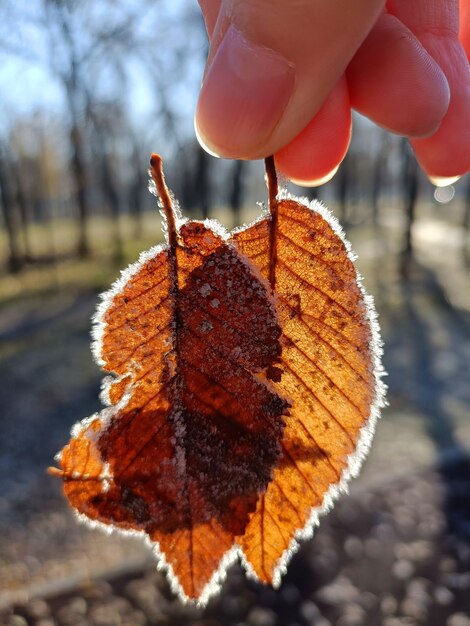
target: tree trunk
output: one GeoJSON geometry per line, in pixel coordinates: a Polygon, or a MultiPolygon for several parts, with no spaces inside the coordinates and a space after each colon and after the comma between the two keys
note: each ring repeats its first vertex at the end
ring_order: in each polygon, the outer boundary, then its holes
{"type": "Polygon", "coordinates": [[[19,212],[21,234],[21,238],[24,252],[24,257],[27,262],[32,261],[33,257],[29,236],[29,228],[30,208],[27,197],[25,192],[19,164],[15,163],[12,163],[11,170],[15,186],[15,197],[19,212]]]}
{"type": "Polygon", "coordinates": [[[134,168],[134,175],[130,185],[129,200],[130,213],[133,217],[134,223],[134,235],[135,239],[141,239],[143,234],[143,195],[146,189],[146,182],[143,173],[139,151],[139,148],[134,137],[132,156],[132,160],[134,168]]]}
{"type": "Polygon", "coordinates": [[[18,242],[18,222],[13,195],[10,183],[7,162],[0,152],[0,188],[1,202],[8,239],[9,249],[9,253],[7,263],[8,272],[15,273],[21,269],[23,260],[21,254],[18,242]]]}
{"type": "Polygon", "coordinates": [[[111,166],[109,154],[103,149],[101,157],[101,176],[103,193],[110,210],[113,232],[113,243],[114,249],[113,254],[113,258],[116,263],[121,263],[124,257],[123,244],[120,230],[119,217],[120,209],[119,197],[111,166]]]}
{"type": "Polygon", "coordinates": [[[240,225],[241,219],[240,211],[243,203],[244,189],[244,175],[246,162],[240,160],[236,160],[233,167],[231,179],[231,187],[229,195],[229,203],[232,213],[234,226],[240,225]]]}
{"type": "Polygon", "coordinates": [[[87,182],[86,167],[81,132],[75,119],[73,123],[70,135],[72,149],[71,170],[75,186],[75,191],[78,213],[78,240],[77,253],[80,258],[88,257],[90,252],[88,240],[88,224],[89,208],[87,196],[87,182]]]}
{"type": "Polygon", "coordinates": [[[384,178],[384,174],[386,167],[388,155],[388,135],[384,132],[381,133],[380,151],[375,163],[373,170],[371,196],[372,218],[372,222],[374,226],[377,226],[379,222],[379,204],[384,178]]]}
{"type": "Polygon", "coordinates": [[[314,200],[318,200],[318,202],[321,198],[321,186],[316,186],[318,187],[310,187],[306,189],[306,194],[309,199],[314,200]]]}
{"type": "Polygon", "coordinates": [[[413,257],[413,247],[412,230],[416,215],[416,208],[418,196],[418,168],[416,159],[407,145],[404,145],[403,156],[403,177],[404,199],[404,206],[406,223],[404,237],[404,246],[402,254],[401,274],[403,279],[408,279],[410,274],[411,264],[413,257]]]}
{"type": "Polygon", "coordinates": [[[350,185],[350,157],[347,155],[340,167],[336,178],[337,182],[337,194],[340,211],[340,219],[344,227],[347,221],[347,214],[350,185]]]}
{"type": "Polygon", "coordinates": [[[207,219],[209,215],[210,203],[210,161],[211,157],[197,144],[197,150],[196,165],[194,177],[194,190],[198,201],[198,205],[203,219],[207,219]]]}

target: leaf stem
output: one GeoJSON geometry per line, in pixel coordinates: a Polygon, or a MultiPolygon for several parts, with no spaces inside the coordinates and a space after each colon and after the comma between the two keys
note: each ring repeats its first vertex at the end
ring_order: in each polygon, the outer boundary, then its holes
{"type": "Polygon", "coordinates": [[[177,244],[177,232],[174,209],[168,188],[165,182],[165,178],[163,173],[162,160],[161,156],[155,153],[153,153],[150,160],[151,170],[151,174],[159,196],[162,203],[168,230],[168,242],[171,249],[175,251],[177,244]]]}
{"type": "Polygon", "coordinates": [[[161,200],[167,224],[169,249],[168,253],[169,275],[169,288],[170,296],[171,316],[174,323],[173,336],[173,344],[177,376],[174,377],[174,382],[171,387],[172,391],[173,401],[180,405],[181,401],[179,368],[180,368],[180,354],[179,335],[181,327],[179,304],[178,261],[177,253],[178,241],[178,233],[176,225],[173,203],[163,174],[162,159],[158,154],[153,153],[150,160],[151,170],[151,174],[156,186],[157,191],[161,200]]]}
{"type": "Polygon", "coordinates": [[[269,206],[271,214],[276,211],[277,207],[278,183],[277,175],[274,161],[274,157],[271,155],[265,159],[265,166],[267,179],[267,183],[269,196],[269,206]]]}
{"type": "MultiPolygon", "coordinates": [[[[183,454],[185,469],[188,452],[186,437],[186,423],[181,414],[184,408],[183,397],[184,380],[181,374],[181,350],[180,335],[183,325],[180,308],[180,298],[178,274],[179,270],[177,253],[178,243],[178,235],[173,204],[164,177],[161,157],[157,154],[153,153],[150,158],[151,174],[164,209],[168,232],[169,256],[169,273],[172,314],[171,316],[174,323],[173,334],[173,352],[175,361],[174,365],[176,372],[172,379],[170,390],[171,398],[171,407],[174,413],[172,421],[174,428],[176,441],[183,454]],[[179,419],[184,421],[178,423],[179,419]]],[[[187,512],[192,521],[192,511],[191,496],[188,486],[188,478],[180,463],[179,468],[180,476],[183,482],[183,490],[187,505],[187,512]]],[[[192,560],[193,556],[193,531],[189,528],[191,547],[190,552],[191,576],[193,576],[192,560]]],[[[194,583],[192,579],[193,587],[194,593],[194,583]]]]}
{"type": "Polygon", "coordinates": [[[271,155],[265,159],[265,163],[267,183],[269,198],[269,208],[271,217],[269,237],[269,284],[274,292],[276,280],[277,250],[278,207],[278,201],[277,197],[279,192],[277,175],[273,156],[271,155]]]}

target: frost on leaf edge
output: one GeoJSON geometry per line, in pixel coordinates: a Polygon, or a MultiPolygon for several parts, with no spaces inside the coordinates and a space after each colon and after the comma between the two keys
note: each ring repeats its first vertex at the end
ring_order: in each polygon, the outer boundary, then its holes
{"type": "MultiPolygon", "coordinates": [[[[363,279],[355,265],[357,257],[338,220],[328,208],[317,200],[310,200],[304,197],[297,197],[284,189],[279,192],[278,201],[290,200],[298,203],[321,216],[343,243],[348,259],[353,263],[356,274],[356,281],[363,299],[365,316],[370,329],[369,349],[372,356],[373,377],[375,382],[373,398],[368,419],[360,431],[355,450],[347,457],[346,466],[343,470],[339,481],[329,487],[323,498],[322,504],[317,507],[312,507],[309,518],[303,528],[297,530],[291,540],[288,548],[282,554],[273,571],[272,587],[279,588],[282,577],[286,572],[288,564],[300,547],[300,542],[313,537],[315,528],[320,522],[320,518],[329,512],[340,495],[348,492],[350,480],[358,476],[363,462],[368,454],[374,434],[377,421],[380,417],[381,409],[386,406],[386,394],[387,388],[382,379],[386,374],[382,366],[381,357],[383,353],[383,343],[381,338],[378,317],[373,298],[364,288],[363,279]]],[[[244,554],[242,561],[249,576],[257,580],[256,576],[249,565],[244,554]]],[[[263,214],[253,224],[267,218],[263,214]]]]}
{"type": "MultiPolygon", "coordinates": [[[[329,512],[340,495],[347,492],[350,480],[358,475],[369,450],[381,409],[385,406],[386,387],[382,380],[385,373],[381,364],[382,346],[378,318],[373,299],[365,290],[360,273],[355,266],[356,279],[364,304],[366,317],[371,333],[369,348],[371,352],[375,387],[369,418],[361,429],[354,452],[350,454],[339,481],[328,489],[320,506],[312,508],[309,518],[304,527],[296,531],[291,541],[274,568],[272,586],[278,588],[292,557],[300,547],[300,542],[311,538],[323,515],[329,512]]],[[[193,600],[186,595],[178,579],[157,542],[151,540],[144,531],[126,530],[97,521],[89,520],[85,515],[75,512],[76,517],[88,527],[101,529],[108,534],[115,532],[128,536],[140,536],[151,547],[157,561],[157,569],[165,571],[172,591],[185,603],[191,602],[204,607],[210,598],[218,592],[226,577],[228,568],[239,558],[249,578],[258,579],[241,547],[235,544],[223,555],[216,569],[197,600],[193,600]]],[[[168,249],[168,244],[162,243],[142,252],[137,260],[122,271],[120,276],[109,289],[100,295],[101,300],[92,319],[92,352],[96,363],[102,367],[106,364],[102,357],[102,342],[106,326],[105,317],[116,295],[121,292],[130,279],[137,274],[148,261],[168,249]]],[[[319,201],[295,196],[282,189],[278,195],[278,200],[292,200],[320,215],[328,224],[343,243],[348,258],[353,264],[357,258],[336,217],[319,201]]],[[[218,220],[208,219],[198,222],[211,229],[226,242],[235,234],[242,232],[270,217],[264,204],[262,213],[250,223],[236,228],[229,232],[218,220]]],[[[71,432],[76,433],[96,418],[109,423],[115,413],[122,409],[130,398],[127,392],[116,405],[112,405],[74,425],[71,432]]],[[[121,379],[111,374],[103,378],[101,399],[104,405],[110,405],[108,391],[111,385],[121,379]]],[[[261,281],[267,283],[256,266],[247,259],[247,263],[261,281]]],[[[176,213],[178,229],[189,220],[176,213]]]]}
{"type": "MultiPolygon", "coordinates": [[[[226,578],[227,570],[239,557],[243,559],[240,548],[235,544],[222,556],[218,566],[207,583],[198,599],[191,599],[185,593],[171,565],[167,561],[157,542],[151,540],[145,531],[123,529],[116,526],[95,520],[91,520],[85,515],[74,510],[75,516],[79,522],[90,528],[100,530],[109,535],[116,533],[124,536],[139,537],[153,550],[157,563],[157,569],[165,572],[172,591],[185,603],[194,603],[199,606],[205,606],[210,598],[218,592],[226,578]]],[[[102,368],[106,363],[102,355],[103,339],[107,325],[105,318],[107,312],[112,305],[115,296],[122,292],[127,283],[142,269],[147,262],[169,249],[168,243],[162,243],[140,253],[138,260],[121,271],[120,275],[107,290],[100,294],[100,301],[92,318],[92,352],[95,362],[102,368]]],[[[71,436],[74,437],[84,430],[97,418],[104,428],[110,423],[114,416],[122,410],[130,399],[130,390],[126,390],[120,401],[114,405],[110,402],[109,391],[112,385],[127,377],[127,372],[120,376],[110,372],[102,378],[100,399],[105,408],[75,423],[71,429],[71,436]]],[[[227,241],[231,235],[221,223],[213,219],[190,221],[200,223],[217,234],[223,241],[227,241]]],[[[178,231],[188,220],[177,210],[176,215],[178,231]]],[[[241,257],[242,261],[258,276],[258,271],[248,260],[241,257]]],[[[60,451],[56,456],[56,460],[60,460],[60,451]]],[[[260,276],[262,282],[266,283],[265,278],[260,276]]],[[[164,232],[166,239],[168,233],[164,232]]]]}

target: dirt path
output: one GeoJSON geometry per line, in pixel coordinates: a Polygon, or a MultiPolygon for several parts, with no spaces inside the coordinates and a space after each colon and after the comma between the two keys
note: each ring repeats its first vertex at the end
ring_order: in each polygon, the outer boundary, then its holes
{"type": "Polygon", "coordinates": [[[206,610],[183,606],[175,599],[162,575],[149,562],[134,560],[101,578],[56,581],[55,587],[31,589],[29,600],[19,598],[2,611],[4,623],[13,626],[25,625],[46,626],[57,624],[61,626],[126,624],[130,626],[157,624],[167,625],[232,626],[243,624],[257,626],[332,626],[414,626],[468,626],[470,610],[470,472],[466,460],[456,459],[447,464],[445,471],[450,480],[443,486],[439,471],[428,470],[369,489],[358,487],[352,497],[341,500],[331,515],[324,520],[314,540],[305,544],[294,558],[279,590],[263,587],[246,579],[239,566],[232,566],[220,596],[213,599],[206,610]],[[453,516],[454,524],[449,527],[443,508],[453,516]]]}
{"type": "MultiPolygon", "coordinates": [[[[61,596],[47,604],[40,626],[58,624],[108,624],[99,610],[100,602],[121,617],[110,623],[148,624],[155,614],[142,603],[162,601],[155,623],[244,624],[314,624],[321,626],[427,624],[444,626],[449,615],[464,610],[461,598],[469,594],[464,570],[469,568],[464,538],[468,536],[468,473],[463,475],[470,438],[468,366],[470,359],[470,289],[464,297],[461,288],[469,282],[452,260],[440,265],[425,249],[408,285],[401,281],[385,247],[373,246],[361,256],[361,267],[381,314],[390,405],[379,424],[373,448],[359,480],[353,486],[354,499],[343,499],[331,516],[324,520],[316,539],[303,549],[278,594],[249,584],[235,571],[228,582],[226,593],[204,617],[193,611],[179,613],[162,579],[154,573],[145,548],[135,541],[106,536],[78,525],[62,499],[58,482],[46,477],[44,471],[68,437],[71,424],[101,408],[98,399],[101,375],[92,361],[89,346],[90,317],[97,301],[97,293],[65,291],[24,300],[0,307],[0,607],[32,589],[53,590],[59,580],[72,586],[101,572],[105,578],[129,564],[139,573],[126,572],[114,582],[91,583],[85,595],[61,596]],[[382,482],[398,474],[411,476],[449,456],[449,452],[460,459],[460,465],[442,464],[442,469],[386,489],[382,482]],[[338,596],[350,599],[333,602],[320,590],[334,583],[338,596]],[[403,603],[407,597],[420,596],[419,618],[411,614],[413,602],[403,603]],[[457,309],[452,306],[455,293],[459,293],[457,309]],[[46,621],[51,610],[56,622],[46,621]],[[328,621],[317,620],[318,610],[328,621]],[[463,476],[454,475],[456,466],[463,476]]],[[[16,626],[40,622],[40,607],[34,619],[18,607],[16,626]]],[[[457,616],[447,626],[470,626],[457,616]]]]}

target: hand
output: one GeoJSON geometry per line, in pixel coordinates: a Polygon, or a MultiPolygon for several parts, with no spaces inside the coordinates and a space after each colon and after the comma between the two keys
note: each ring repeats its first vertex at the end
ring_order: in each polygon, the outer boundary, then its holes
{"type": "Polygon", "coordinates": [[[461,23],[460,44],[458,30],[459,0],[388,0],[384,9],[384,0],[208,0],[199,0],[205,19],[211,46],[196,113],[196,127],[201,143],[210,151],[223,157],[252,159],[274,154],[277,166],[291,179],[302,184],[317,185],[331,178],[345,155],[351,139],[351,106],[390,131],[408,136],[420,164],[434,183],[447,184],[470,169],[470,75],[468,61],[462,43],[470,50],[470,0],[460,0],[461,23]]]}

